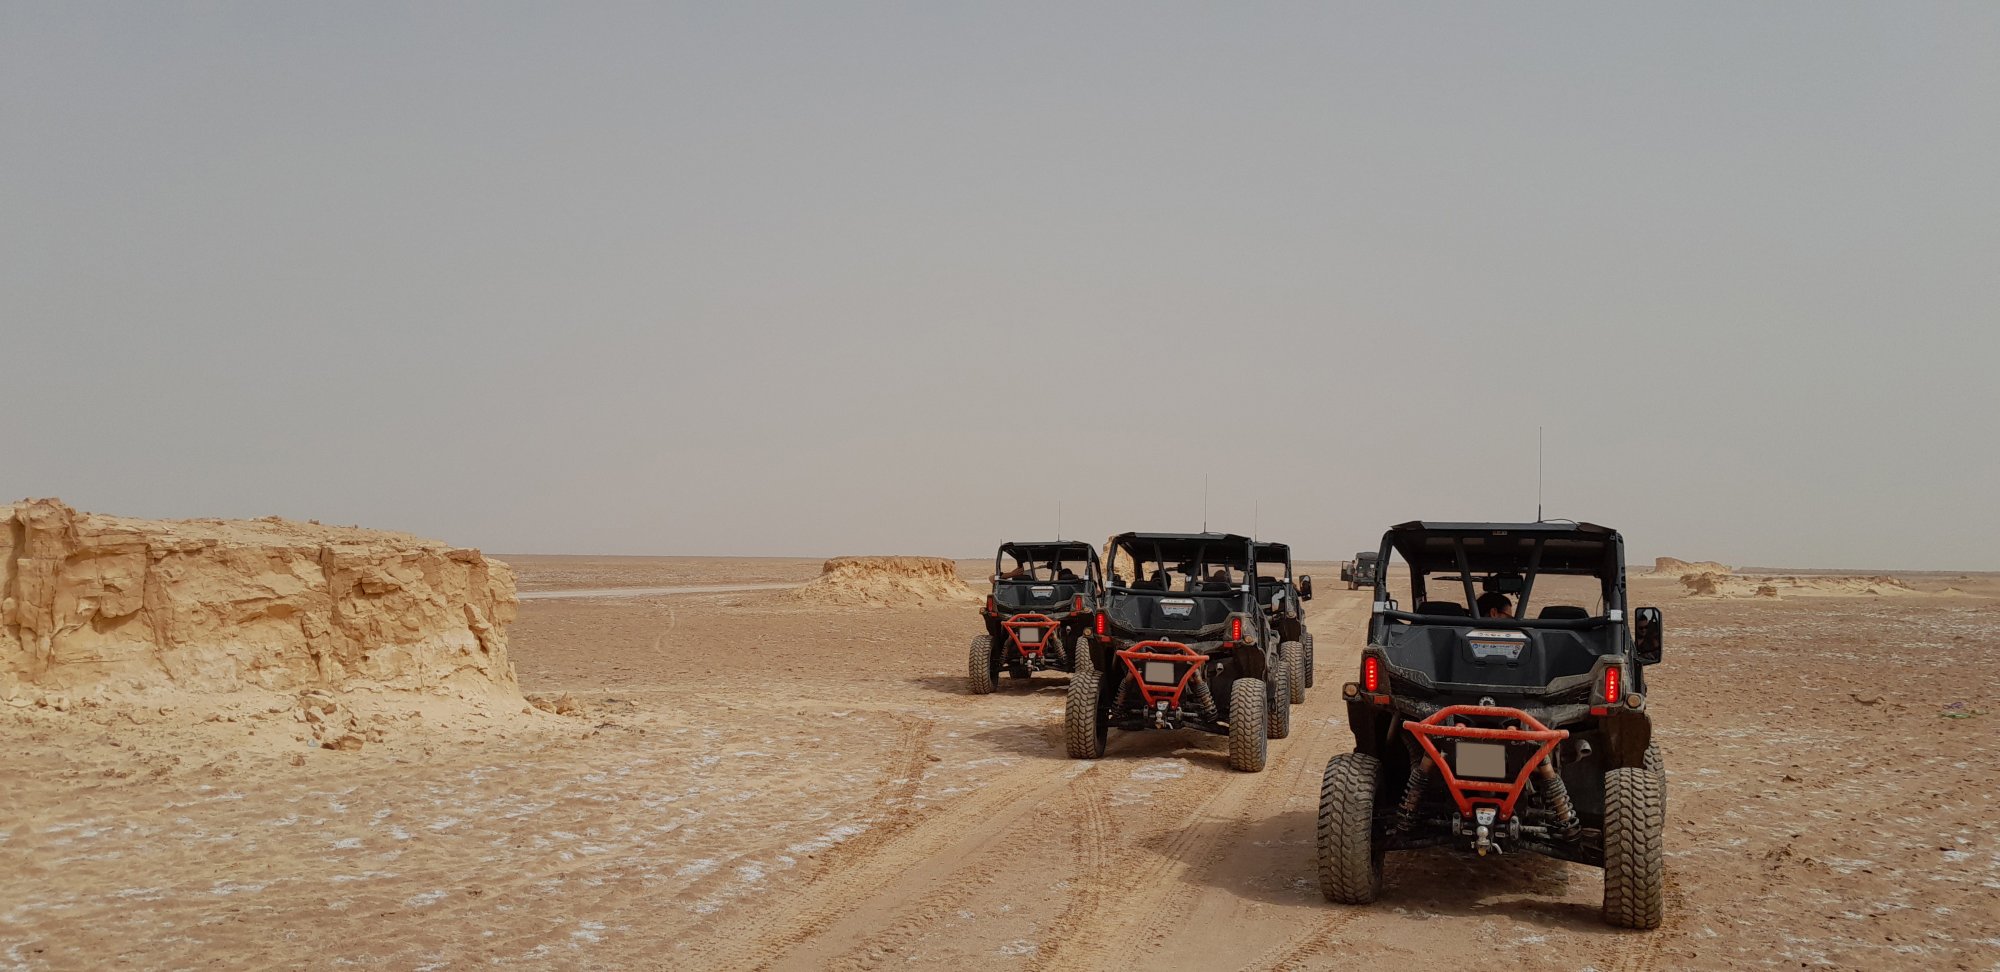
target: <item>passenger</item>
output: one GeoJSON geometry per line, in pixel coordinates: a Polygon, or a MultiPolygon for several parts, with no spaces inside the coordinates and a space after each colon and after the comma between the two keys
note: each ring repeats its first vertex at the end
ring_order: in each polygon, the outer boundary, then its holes
{"type": "Polygon", "coordinates": [[[1489,592],[1480,596],[1476,602],[1480,618],[1489,618],[1510,619],[1514,617],[1511,603],[1506,596],[1497,592],[1489,592]]]}

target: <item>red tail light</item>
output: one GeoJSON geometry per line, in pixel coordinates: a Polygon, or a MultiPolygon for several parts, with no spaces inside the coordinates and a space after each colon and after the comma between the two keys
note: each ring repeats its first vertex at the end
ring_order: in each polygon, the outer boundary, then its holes
{"type": "Polygon", "coordinates": [[[1230,627],[1230,640],[1241,640],[1243,636],[1243,619],[1240,617],[1232,617],[1230,627]]]}
{"type": "Polygon", "coordinates": [[[1603,693],[1605,704],[1614,705],[1620,701],[1622,688],[1620,680],[1620,669],[1614,666],[1605,668],[1603,684],[1603,693]]]}
{"type": "Polygon", "coordinates": [[[1375,693],[1380,690],[1381,681],[1380,660],[1374,656],[1364,656],[1362,666],[1362,687],[1366,692],[1375,693]]]}
{"type": "Polygon", "coordinates": [[[1073,607],[1072,609],[1074,613],[1080,613],[1084,605],[1084,599],[1082,595],[1076,595],[1073,599],[1073,607]]]}
{"type": "Polygon", "coordinates": [[[1107,621],[1105,612],[1097,612],[1094,619],[1095,633],[1099,636],[1105,636],[1107,628],[1107,621]]]}
{"type": "Polygon", "coordinates": [[[988,613],[997,613],[997,605],[994,596],[989,595],[986,600],[986,609],[988,613]]]}

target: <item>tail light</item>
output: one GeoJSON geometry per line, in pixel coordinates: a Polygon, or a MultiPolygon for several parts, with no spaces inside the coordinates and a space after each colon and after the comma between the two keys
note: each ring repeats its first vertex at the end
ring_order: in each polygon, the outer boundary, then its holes
{"type": "Polygon", "coordinates": [[[1240,641],[1243,636],[1243,619],[1239,616],[1231,618],[1230,627],[1230,639],[1240,641]]]}
{"type": "Polygon", "coordinates": [[[1620,669],[1616,666],[1610,666],[1605,669],[1603,681],[1603,697],[1606,705],[1615,705],[1620,701],[1622,692],[1620,676],[1620,669]]]}
{"type": "Polygon", "coordinates": [[[1082,595],[1077,595],[1073,597],[1073,605],[1072,609],[1073,613],[1080,613],[1084,605],[1084,599],[1082,595]]]}
{"type": "Polygon", "coordinates": [[[1363,688],[1366,692],[1373,693],[1379,692],[1381,684],[1381,671],[1379,658],[1370,655],[1363,658],[1361,679],[1363,688]]]}
{"type": "Polygon", "coordinates": [[[1107,630],[1107,621],[1106,614],[1100,611],[1096,613],[1094,620],[1095,633],[1100,637],[1105,635],[1107,630]]]}
{"type": "Polygon", "coordinates": [[[986,600],[986,609],[988,613],[997,613],[997,604],[994,596],[989,594],[986,600]]]}

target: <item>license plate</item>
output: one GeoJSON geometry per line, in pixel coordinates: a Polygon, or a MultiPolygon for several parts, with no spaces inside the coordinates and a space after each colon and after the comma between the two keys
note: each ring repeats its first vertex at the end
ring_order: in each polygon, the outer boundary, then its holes
{"type": "Polygon", "coordinates": [[[1176,670],[1176,665],[1170,662],[1148,661],[1144,663],[1143,678],[1146,683],[1158,685],[1176,685],[1179,680],[1176,670]]]}
{"type": "Polygon", "coordinates": [[[1508,779],[1506,745],[1460,742],[1456,746],[1453,770],[1457,776],[1487,779],[1508,779]]]}
{"type": "Polygon", "coordinates": [[[1017,629],[1020,641],[1024,644],[1039,644],[1043,636],[1043,628],[1025,628],[1017,629]]]}

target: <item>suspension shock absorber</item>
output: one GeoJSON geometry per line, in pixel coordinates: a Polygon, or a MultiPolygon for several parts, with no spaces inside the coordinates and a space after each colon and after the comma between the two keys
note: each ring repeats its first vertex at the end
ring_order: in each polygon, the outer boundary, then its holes
{"type": "Polygon", "coordinates": [[[1551,760],[1545,759],[1537,766],[1536,773],[1542,793],[1551,813],[1558,823],[1560,835],[1566,840],[1576,838],[1581,831],[1580,822],[1565,784],[1551,760]]]}
{"type": "Polygon", "coordinates": [[[1201,671],[1197,670],[1190,680],[1188,690],[1192,703],[1204,718],[1212,722],[1219,719],[1211,692],[1201,671]]]}
{"type": "Polygon", "coordinates": [[[1413,824],[1423,790],[1432,766],[1430,757],[1426,754],[1418,757],[1416,762],[1412,764],[1403,796],[1389,831],[1392,834],[1402,834],[1413,824]]]}

